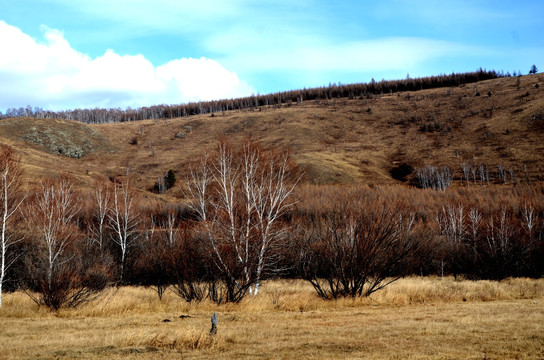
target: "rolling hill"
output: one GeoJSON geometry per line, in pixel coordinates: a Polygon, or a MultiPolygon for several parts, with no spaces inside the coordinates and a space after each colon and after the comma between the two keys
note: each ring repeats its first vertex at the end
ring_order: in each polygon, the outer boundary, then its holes
{"type": "MultiPolygon", "coordinates": [[[[250,137],[261,142],[264,148],[288,148],[305,175],[304,181],[310,184],[392,184],[401,182],[392,176],[392,170],[401,166],[410,169],[431,165],[453,167],[457,177],[461,176],[461,163],[487,164],[492,171],[499,165],[511,170],[519,177],[535,181],[542,180],[544,159],[544,73],[520,77],[506,77],[460,86],[408,92],[394,92],[368,98],[339,98],[309,101],[278,106],[263,106],[249,110],[240,110],[162,120],[148,120],[111,124],[89,125],[67,120],[49,120],[29,118],[11,118],[0,120],[0,142],[13,146],[21,157],[28,183],[35,183],[39,177],[64,172],[72,174],[82,187],[90,186],[98,175],[108,177],[130,173],[134,175],[134,184],[143,191],[151,190],[158,177],[172,168],[180,179],[199,156],[214,149],[219,138],[223,137],[234,142],[250,137]]],[[[176,196],[179,190],[171,189],[164,197],[176,196]]],[[[406,181],[413,179],[413,173],[406,171],[406,181]]]]}

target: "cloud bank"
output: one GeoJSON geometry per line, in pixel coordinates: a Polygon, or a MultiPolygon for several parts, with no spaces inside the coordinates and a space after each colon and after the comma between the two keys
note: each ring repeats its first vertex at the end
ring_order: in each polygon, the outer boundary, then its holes
{"type": "Polygon", "coordinates": [[[193,101],[238,97],[250,95],[256,91],[247,83],[241,80],[236,73],[229,71],[216,61],[205,58],[184,58],[171,61],[163,65],[155,66],[142,55],[120,55],[109,49],[100,57],[92,58],[72,48],[60,31],[42,25],[43,41],[37,41],[17,28],[0,20],[0,47],[2,51],[0,58],[0,109],[30,105],[55,110],[74,108],[105,107],[136,107],[167,103],[181,103],[193,101]]]}

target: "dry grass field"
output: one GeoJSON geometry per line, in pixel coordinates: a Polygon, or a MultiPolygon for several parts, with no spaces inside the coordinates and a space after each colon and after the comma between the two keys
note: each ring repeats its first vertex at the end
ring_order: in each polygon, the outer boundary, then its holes
{"type": "MultiPolygon", "coordinates": [[[[306,183],[313,184],[393,184],[398,182],[391,177],[390,170],[399,163],[407,163],[414,167],[429,165],[448,165],[460,172],[460,165],[463,161],[488,164],[493,170],[499,164],[525,174],[525,168],[533,180],[544,175],[542,165],[544,150],[542,139],[544,127],[544,73],[521,77],[518,89],[517,78],[502,78],[456,87],[388,94],[370,99],[337,99],[305,102],[279,108],[263,107],[250,111],[236,111],[156,121],[151,120],[112,124],[87,125],[64,121],[49,121],[47,132],[52,134],[64,132],[63,142],[87,143],[89,152],[78,160],[53,153],[44,146],[31,141],[36,136],[27,133],[45,126],[39,120],[33,119],[7,120],[0,121],[0,141],[14,146],[22,157],[28,181],[32,181],[42,175],[64,172],[71,173],[84,187],[91,185],[97,176],[125,175],[127,168],[134,178],[134,185],[145,191],[152,188],[158,177],[172,168],[180,178],[187,170],[190,163],[215,147],[219,138],[223,137],[234,142],[249,137],[260,141],[265,148],[289,148],[295,161],[304,172],[306,183]]],[[[179,189],[171,189],[163,198],[168,199],[179,194],[179,189]]],[[[38,140],[47,145],[51,137],[47,134],[47,139],[38,140]]]]}
{"type": "Polygon", "coordinates": [[[207,302],[192,304],[185,303],[169,291],[160,302],[153,289],[127,287],[111,289],[98,300],[78,309],[51,313],[37,307],[22,293],[7,294],[0,312],[0,359],[182,359],[217,358],[229,359],[250,358],[285,359],[544,359],[544,280],[512,279],[499,282],[456,280],[452,278],[405,278],[368,298],[352,300],[325,301],[318,298],[311,287],[300,281],[273,281],[266,283],[260,295],[254,298],[249,297],[239,304],[217,305],[207,302]],[[218,334],[210,337],[210,315],[216,311],[219,317],[218,334]]]}

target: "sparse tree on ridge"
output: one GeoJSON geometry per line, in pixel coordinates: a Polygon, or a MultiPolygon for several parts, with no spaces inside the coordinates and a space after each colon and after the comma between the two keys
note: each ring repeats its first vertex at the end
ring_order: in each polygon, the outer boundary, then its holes
{"type": "Polygon", "coordinates": [[[536,65],[533,64],[530,69],[529,74],[532,74],[533,75],[537,73],[538,71],[538,67],[537,69],[536,65]]]}
{"type": "Polygon", "coordinates": [[[400,80],[382,81],[377,82],[353,84],[333,84],[329,86],[300,90],[287,91],[263,95],[258,94],[242,98],[217,100],[204,102],[169,105],[162,104],[134,109],[128,108],[124,110],[119,108],[101,109],[75,109],[55,112],[38,108],[8,108],[4,117],[31,116],[46,119],[60,118],[61,119],[74,120],[86,123],[111,123],[133,121],[148,119],[168,119],[208,113],[213,114],[231,110],[253,109],[263,106],[270,106],[279,107],[284,104],[299,103],[306,101],[347,97],[372,97],[378,93],[411,91],[472,83],[479,81],[498,78],[505,75],[492,71],[480,69],[475,72],[435,76],[422,78],[408,78],[400,80]]]}

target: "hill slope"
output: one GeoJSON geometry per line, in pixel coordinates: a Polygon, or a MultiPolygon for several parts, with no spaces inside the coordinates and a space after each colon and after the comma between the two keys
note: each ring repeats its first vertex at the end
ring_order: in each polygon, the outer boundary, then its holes
{"type": "Polygon", "coordinates": [[[223,136],[233,141],[249,137],[261,141],[265,148],[288,147],[304,172],[308,183],[373,184],[389,184],[399,182],[391,177],[391,170],[400,164],[407,164],[414,168],[430,165],[450,165],[460,177],[461,162],[484,163],[493,169],[499,165],[535,180],[543,176],[544,140],[544,75],[538,74],[519,78],[501,78],[464,86],[388,94],[372,99],[336,99],[306,102],[280,107],[263,107],[250,111],[232,111],[211,115],[199,115],[162,121],[149,120],[116,124],[87,125],[65,121],[27,119],[17,125],[16,119],[0,120],[0,141],[14,146],[22,156],[28,178],[59,172],[70,172],[85,186],[91,184],[96,175],[113,176],[132,172],[136,186],[144,190],[152,188],[157,178],[172,168],[181,178],[189,164],[202,154],[213,150],[218,138],[223,136]],[[78,160],[59,155],[59,151],[36,144],[24,129],[45,127],[44,122],[55,123],[47,131],[86,150],[78,160]],[[58,132],[71,134],[63,138],[58,132]]]}

